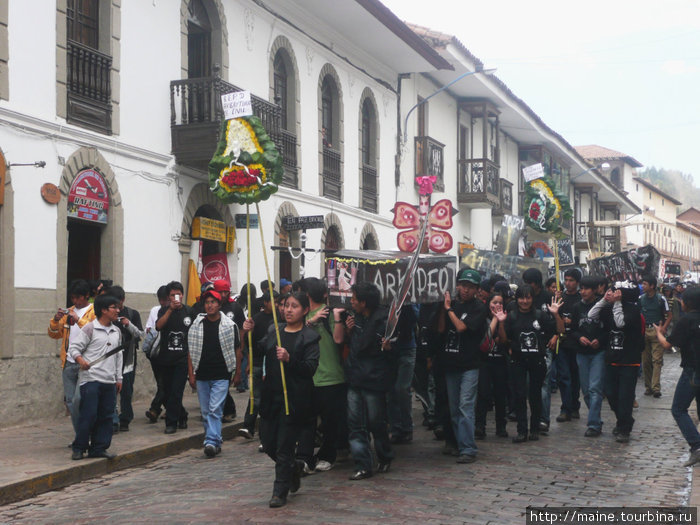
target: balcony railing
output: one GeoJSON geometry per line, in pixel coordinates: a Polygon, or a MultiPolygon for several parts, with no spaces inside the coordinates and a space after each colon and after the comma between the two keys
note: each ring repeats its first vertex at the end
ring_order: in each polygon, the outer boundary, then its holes
{"type": "Polygon", "coordinates": [[[363,164],[362,169],[362,198],[361,205],[362,209],[375,213],[377,213],[378,205],[377,182],[377,171],[375,167],[369,165],[363,164]]]}
{"type": "MultiPolygon", "coordinates": [[[[466,159],[459,161],[459,168],[460,174],[458,182],[458,202],[469,207],[496,207],[500,205],[499,166],[488,159],[466,159]]],[[[511,188],[511,199],[512,197],[512,186],[511,188]]]]}
{"type": "Polygon", "coordinates": [[[297,140],[295,135],[284,129],[280,129],[280,141],[277,143],[280,147],[280,152],[283,157],[284,172],[282,184],[292,188],[298,188],[297,148],[297,140]]]}
{"type": "Polygon", "coordinates": [[[341,184],[341,159],[340,152],[325,146],[323,148],[323,196],[333,200],[340,201],[342,197],[341,184]]]}
{"type": "Polygon", "coordinates": [[[575,243],[577,249],[586,249],[590,248],[597,251],[598,245],[598,229],[589,225],[591,224],[587,222],[575,222],[575,243]]]}
{"type": "MultiPolygon", "coordinates": [[[[223,118],[223,110],[221,104],[221,95],[242,90],[241,88],[224,81],[216,76],[170,81],[170,100],[172,149],[178,163],[205,170],[215,150],[218,139],[220,122],[223,118]]],[[[280,127],[281,107],[251,94],[253,114],[260,118],[265,129],[284,157],[287,143],[283,143],[280,127]]],[[[285,158],[285,164],[293,162],[296,167],[296,161],[291,161],[285,158]]],[[[294,157],[296,159],[296,148],[293,147],[294,157]]]]}
{"type": "Polygon", "coordinates": [[[444,191],[444,156],[443,158],[444,145],[432,138],[427,136],[415,137],[415,176],[436,176],[437,179],[434,185],[437,191],[444,191]]]}
{"type": "Polygon", "coordinates": [[[499,204],[494,208],[493,212],[497,215],[512,214],[513,194],[513,183],[503,178],[499,178],[499,204]]]}
{"type": "Polygon", "coordinates": [[[96,50],[73,41],[68,41],[67,48],[67,120],[72,123],[111,134],[111,85],[110,78],[111,74],[112,58],[96,50]]]}

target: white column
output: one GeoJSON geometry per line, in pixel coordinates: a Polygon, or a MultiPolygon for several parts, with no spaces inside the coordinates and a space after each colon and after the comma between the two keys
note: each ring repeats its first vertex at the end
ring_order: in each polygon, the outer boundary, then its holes
{"type": "Polygon", "coordinates": [[[493,250],[492,221],[491,208],[487,208],[485,209],[471,209],[470,214],[471,233],[470,237],[475,246],[475,248],[483,250],[493,250]]]}

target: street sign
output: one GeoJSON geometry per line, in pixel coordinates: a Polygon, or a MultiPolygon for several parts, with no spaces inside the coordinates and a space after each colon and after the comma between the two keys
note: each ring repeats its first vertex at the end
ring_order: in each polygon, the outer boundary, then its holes
{"type": "MultiPolygon", "coordinates": [[[[247,221],[246,218],[246,214],[235,214],[234,218],[235,220],[235,227],[239,229],[245,229],[247,221]]],[[[258,214],[250,214],[249,224],[251,229],[257,229],[259,224],[258,219],[258,214]]]]}
{"type": "Polygon", "coordinates": [[[192,239],[209,240],[221,242],[227,242],[227,237],[226,227],[225,222],[204,217],[195,217],[192,223],[192,239]]]}
{"type": "Polygon", "coordinates": [[[324,228],[324,218],[322,215],[314,216],[301,216],[297,217],[289,215],[282,218],[282,224],[285,230],[292,231],[310,229],[324,228]]]}

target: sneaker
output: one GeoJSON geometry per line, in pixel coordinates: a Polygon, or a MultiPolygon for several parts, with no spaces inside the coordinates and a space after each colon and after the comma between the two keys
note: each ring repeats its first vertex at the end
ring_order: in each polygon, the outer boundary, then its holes
{"type": "Polygon", "coordinates": [[[496,436],[498,437],[505,438],[509,437],[509,435],[506,429],[497,429],[496,432],[496,436]]]}
{"type": "Polygon", "coordinates": [[[659,398],[663,396],[662,395],[660,391],[655,391],[653,394],[654,399],[655,398],[659,398]]]}
{"type": "Polygon", "coordinates": [[[526,441],[527,441],[527,436],[526,434],[518,433],[512,440],[513,443],[522,443],[526,441]]]}
{"type": "Polygon", "coordinates": [[[651,396],[652,394],[652,390],[648,388],[646,389],[645,390],[644,395],[647,396],[651,396]]]}
{"type": "Polygon", "coordinates": [[[129,423],[125,421],[121,421],[119,425],[119,430],[122,432],[128,432],[129,430],[129,423]]]}
{"type": "Polygon", "coordinates": [[[697,463],[700,462],[700,449],[696,449],[695,451],[691,451],[688,460],[682,464],[684,467],[688,467],[692,466],[697,463]]]}
{"type": "Polygon", "coordinates": [[[457,458],[456,462],[461,464],[465,464],[472,463],[476,461],[476,456],[474,455],[462,454],[457,458]]]}
{"type": "Polygon", "coordinates": [[[514,412],[510,412],[507,416],[508,421],[513,422],[517,421],[517,417],[515,413],[514,412]]]}
{"type": "Polygon", "coordinates": [[[474,432],[475,439],[481,440],[485,439],[486,435],[485,428],[483,427],[477,427],[474,432]]]}
{"type": "Polygon", "coordinates": [[[539,439],[539,432],[530,432],[529,437],[528,436],[529,441],[538,441],[539,439]]]}
{"type": "Polygon", "coordinates": [[[251,438],[252,440],[254,436],[252,432],[246,428],[242,428],[238,430],[238,435],[250,440],[251,438]]]}
{"type": "Polygon", "coordinates": [[[183,420],[183,421],[178,422],[178,429],[187,429],[188,427],[187,420],[183,420]]]}
{"type": "Polygon", "coordinates": [[[567,422],[571,421],[572,417],[569,413],[563,412],[558,415],[555,421],[560,422],[567,422]]]}
{"type": "Polygon", "coordinates": [[[633,408],[639,408],[639,405],[636,399],[635,399],[633,403],[633,408]]]}
{"type": "Polygon", "coordinates": [[[630,434],[621,432],[616,436],[616,441],[619,443],[628,443],[630,440],[630,434]]]}
{"type": "Polygon", "coordinates": [[[587,437],[598,437],[601,435],[601,431],[597,429],[593,428],[589,428],[585,431],[584,436],[587,437]]]}
{"type": "Polygon", "coordinates": [[[549,429],[549,424],[545,422],[541,421],[540,420],[539,427],[539,431],[542,433],[548,433],[549,429]]]}
{"type": "Polygon", "coordinates": [[[212,444],[206,444],[204,448],[204,454],[208,457],[213,457],[217,454],[216,449],[216,447],[212,444]]]}
{"type": "Polygon", "coordinates": [[[316,470],[310,466],[309,465],[309,464],[304,461],[302,461],[303,464],[301,468],[302,468],[302,475],[305,476],[313,474],[316,470]]]}
{"type": "Polygon", "coordinates": [[[275,496],[271,496],[273,497],[269,500],[269,507],[272,508],[279,508],[285,505],[286,503],[286,497],[275,496]]]}
{"type": "Polygon", "coordinates": [[[329,462],[324,460],[320,460],[316,465],[315,469],[316,471],[325,472],[330,470],[334,466],[329,462]]]}
{"type": "Polygon", "coordinates": [[[580,414],[578,410],[575,410],[570,413],[572,419],[580,419],[580,414]]]}
{"type": "Polygon", "coordinates": [[[166,427],[164,431],[165,434],[173,434],[177,432],[177,427],[175,426],[166,426],[166,427]]]}
{"type": "Polygon", "coordinates": [[[159,414],[154,411],[150,409],[145,412],[146,419],[147,418],[148,419],[150,423],[156,423],[158,419],[159,414]]]}
{"type": "Polygon", "coordinates": [[[264,447],[261,443],[258,447],[258,452],[260,453],[264,453],[264,447]]]}
{"type": "Polygon", "coordinates": [[[349,480],[355,481],[357,480],[361,480],[372,477],[372,473],[371,471],[363,470],[359,470],[355,472],[349,477],[349,480]]]}

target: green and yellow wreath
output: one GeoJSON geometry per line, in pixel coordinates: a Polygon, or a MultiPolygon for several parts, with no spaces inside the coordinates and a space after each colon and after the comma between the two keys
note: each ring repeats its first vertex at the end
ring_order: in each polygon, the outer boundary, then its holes
{"type": "Polygon", "coordinates": [[[524,210],[527,225],[539,232],[551,233],[558,238],[563,236],[561,224],[570,221],[573,214],[568,197],[557,189],[555,183],[551,178],[546,176],[529,182],[526,186],[524,210]]]}
{"type": "Polygon", "coordinates": [[[210,189],[221,200],[226,203],[250,204],[267,199],[278,190],[278,185],[282,182],[283,172],[282,157],[257,116],[248,116],[222,121],[220,139],[213,157],[209,164],[209,175],[210,189]]]}

